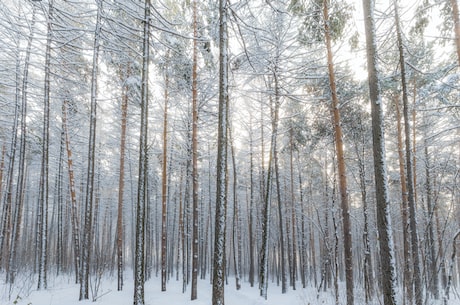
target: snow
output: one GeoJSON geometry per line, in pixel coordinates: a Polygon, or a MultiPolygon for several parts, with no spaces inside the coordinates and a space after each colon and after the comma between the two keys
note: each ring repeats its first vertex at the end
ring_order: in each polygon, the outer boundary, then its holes
{"type": "MultiPolygon", "coordinates": [[[[7,299],[7,285],[0,285],[0,304],[5,305],[88,305],[92,304],[99,305],[118,305],[133,304],[133,279],[125,279],[124,291],[116,291],[117,285],[116,275],[112,278],[106,278],[102,280],[96,301],[92,301],[93,297],[90,292],[90,300],[78,301],[79,291],[79,285],[73,283],[73,278],[63,277],[49,281],[48,290],[31,290],[28,294],[23,287],[18,290],[22,291],[16,299],[17,291],[13,292],[11,299],[7,299]]],[[[234,280],[229,279],[230,284],[225,286],[225,305],[271,305],[288,304],[292,305],[299,304],[334,304],[334,297],[330,292],[316,298],[317,293],[314,288],[291,290],[286,294],[281,294],[281,288],[269,282],[268,301],[259,296],[259,290],[256,286],[252,287],[246,281],[238,292],[233,285],[234,280]]],[[[182,294],[182,281],[170,280],[167,285],[167,291],[161,293],[161,277],[150,279],[145,284],[145,305],[165,304],[170,305],[208,305],[212,304],[212,287],[209,280],[198,280],[198,300],[190,301],[190,289],[182,294]]],[[[35,284],[29,287],[35,288],[35,284]]],[[[95,286],[93,281],[91,286],[95,286]]],[[[90,291],[94,291],[94,287],[90,291]]]]}
{"type": "MultiPolygon", "coordinates": [[[[0,272],[0,305],[124,305],[133,303],[133,285],[132,272],[125,271],[124,291],[117,291],[117,279],[115,273],[112,277],[104,276],[99,282],[93,277],[90,282],[90,300],[78,301],[79,295],[79,284],[74,284],[74,277],[64,276],[56,278],[50,277],[47,290],[36,290],[36,275],[26,278],[18,277],[17,284],[12,290],[10,299],[8,299],[9,285],[5,284],[2,274],[0,272]],[[93,302],[95,288],[97,292],[96,301],[93,302]],[[100,287],[96,288],[94,283],[100,283],[100,287]]],[[[300,288],[296,290],[288,289],[287,294],[282,294],[280,286],[270,280],[268,284],[268,299],[261,298],[257,283],[251,288],[248,282],[243,282],[240,290],[236,290],[234,284],[234,278],[229,278],[228,283],[225,287],[225,305],[278,305],[282,304],[297,305],[321,304],[326,305],[335,305],[335,297],[332,289],[326,292],[321,291],[318,295],[318,291],[315,287],[300,288]]],[[[182,293],[182,280],[169,280],[167,284],[167,291],[161,293],[161,277],[149,279],[145,284],[145,305],[212,305],[212,286],[209,279],[203,280],[198,280],[198,300],[190,301],[190,285],[186,292],[182,293]]],[[[345,283],[339,282],[339,304],[345,304],[345,283]]],[[[358,288],[355,294],[355,304],[364,304],[364,294],[358,288]]],[[[460,299],[455,293],[451,293],[447,305],[460,305],[460,299]]],[[[427,304],[434,305],[441,305],[443,302],[442,297],[436,301],[430,299],[427,304]]],[[[397,295],[396,299],[401,305],[401,295],[397,295]]],[[[373,305],[379,304],[375,298],[373,305]]]]}

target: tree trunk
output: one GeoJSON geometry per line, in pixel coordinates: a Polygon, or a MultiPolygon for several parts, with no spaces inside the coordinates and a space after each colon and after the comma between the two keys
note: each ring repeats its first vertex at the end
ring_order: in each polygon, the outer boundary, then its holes
{"type": "Polygon", "coordinates": [[[422,284],[420,266],[419,250],[417,229],[416,220],[416,208],[415,193],[414,178],[412,154],[411,143],[411,137],[409,120],[408,97],[405,66],[405,62],[401,30],[400,25],[399,15],[397,2],[394,0],[395,12],[395,19],[399,53],[400,64],[403,101],[403,113],[405,132],[406,167],[408,194],[409,218],[409,225],[411,237],[411,246],[413,262],[414,289],[414,293],[416,305],[422,305],[422,284]]]}
{"type": "Polygon", "coordinates": [[[430,159],[428,149],[428,145],[425,137],[424,143],[425,165],[425,178],[426,198],[428,217],[427,222],[428,240],[427,238],[428,246],[428,251],[427,268],[430,272],[428,277],[427,282],[428,289],[436,300],[439,299],[439,281],[437,263],[437,256],[435,248],[434,228],[434,212],[432,188],[431,175],[431,170],[430,159]]]}
{"type": "MultiPolygon", "coordinates": [[[[128,92],[129,88],[127,84],[125,84],[122,89],[121,106],[121,124],[120,147],[119,172],[118,191],[117,223],[117,240],[116,244],[117,250],[117,290],[122,292],[123,286],[123,271],[124,267],[123,252],[124,237],[123,216],[124,189],[125,163],[126,137],[128,106],[128,92]]],[[[130,64],[127,64],[126,69],[126,75],[123,76],[126,80],[130,75],[130,64]]]]}
{"type": "Polygon", "coordinates": [[[275,102],[274,109],[272,109],[272,115],[273,113],[272,122],[273,158],[275,179],[278,207],[280,246],[280,251],[281,255],[280,257],[281,277],[282,293],[287,293],[287,288],[286,267],[285,248],[284,241],[285,241],[283,221],[284,220],[282,202],[281,194],[280,179],[277,142],[279,117],[280,97],[278,78],[277,71],[276,72],[277,67],[275,67],[274,75],[275,91],[275,102]]]}
{"type": "Polygon", "coordinates": [[[39,259],[39,267],[38,290],[47,288],[48,239],[48,195],[49,187],[48,183],[49,175],[49,153],[50,103],[50,80],[51,74],[50,70],[51,56],[52,30],[53,10],[53,1],[51,0],[49,3],[48,19],[47,24],[47,38],[45,56],[45,73],[44,96],[44,121],[42,137],[42,160],[40,178],[40,188],[41,188],[39,201],[40,215],[39,224],[40,236],[39,259]]]}
{"type": "Polygon", "coordinates": [[[339,108],[339,103],[337,93],[334,67],[332,55],[331,36],[329,25],[329,19],[328,6],[331,0],[324,0],[323,5],[323,12],[327,53],[327,57],[329,77],[329,82],[332,98],[332,107],[336,149],[339,180],[339,186],[341,202],[344,243],[344,253],[346,277],[346,283],[347,305],[352,305],[354,301],[353,288],[353,265],[352,242],[350,216],[349,209],[347,185],[343,144],[343,138],[339,108]]]}
{"type": "Polygon", "coordinates": [[[32,19],[30,25],[30,29],[24,62],[24,66],[22,82],[22,94],[21,117],[20,131],[21,130],[19,158],[19,163],[17,185],[14,214],[12,226],[11,241],[8,267],[10,272],[7,272],[7,282],[14,283],[15,275],[17,271],[17,250],[21,231],[23,208],[24,204],[25,184],[26,160],[26,147],[27,123],[26,119],[27,115],[27,101],[28,85],[29,81],[28,77],[32,42],[35,28],[36,12],[36,6],[33,4],[32,19]]]}
{"type": "Polygon", "coordinates": [[[383,113],[380,91],[380,82],[377,67],[377,54],[374,17],[374,0],[363,0],[363,9],[366,35],[367,57],[369,92],[371,107],[372,124],[373,146],[374,168],[376,202],[377,208],[377,228],[379,236],[380,263],[381,269],[380,273],[382,286],[383,300],[384,305],[396,305],[396,280],[394,260],[394,252],[390,213],[389,209],[388,184],[386,173],[385,147],[384,140],[383,113]]]}
{"type": "Polygon", "coordinates": [[[254,159],[252,131],[252,116],[250,113],[250,130],[249,134],[250,140],[249,139],[250,148],[250,182],[249,189],[250,187],[249,210],[248,236],[249,240],[249,282],[252,288],[254,286],[255,270],[255,247],[254,242],[255,244],[254,235],[254,159]]]}
{"type": "Polygon", "coordinates": [[[149,60],[150,12],[150,0],[146,0],[144,10],[142,55],[143,54],[142,62],[141,81],[141,112],[139,150],[139,176],[138,180],[136,226],[135,241],[134,274],[134,305],[145,305],[144,294],[145,270],[145,227],[147,214],[146,213],[146,208],[148,197],[148,178],[148,101],[148,84],[149,60]]]}
{"type": "Polygon", "coordinates": [[[167,159],[167,145],[168,141],[167,137],[168,133],[168,103],[169,95],[168,97],[169,84],[168,65],[166,65],[165,70],[165,78],[164,101],[164,110],[163,133],[163,145],[162,168],[162,206],[161,223],[162,227],[161,232],[161,291],[166,291],[167,271],[167,198],[167,183],[168,179],[167,172],[167,166],[168,168],[167,159]]]}
{"type": "Polygon", "coordinates": [[[404,257],[403,278],[403,282],[406,293],[408,304],[412,304],[413,297],[412,276],[410,262],[411,258],[410,247],[410,236],[408,233],[408,204],[407,187],[405,171],[404,152],[404,145],[402,135],[402,129],[400,109],[399,102],[399,96],[396,96],[394,101],[395,105],[397,121],[398,145],[398,152],[399,166],[401,189],[402,198],[401,210],[401,214],[403,229],[403,249],[404,257]]]}
{"type": "Polygon", "coordinates": [[[228,13],[227,10],[227,1],[223,0],[219,0],[219,101],[218,114],[217,173],[216,204],[215,230],[214,253],[213,283],[212,296],[212,304],[217,305],[224,305],[224,293],[226,261],[225,253],[226,245],[226,212],[227,200],[226,191],[227,153],[228,93],[228,43],[227,20],[228,13]]]}
{"type": "Polygon", "coordinates": [[[195,300],[197,296],[198,260],[199,251],[198,220],[199,216],[198,203],[198,145],[198,122],[197,79],[197,57],[198,53],[197,46],[198,33],[197,24],[197,0],[193,0],[193,34],[195,39],[193,41],[193,47],[192,79],[192,178],[192,254],[192,277],[191,300],[195,300]]]}
{"type": "Polygon", "coordinates": [[[97,15],[94,39],[92,70],[91,83],[91,97],[90,120],[88,155],[87,184],[85,202],[83,237],[81,259],[81,267],[80,300],[89,299],[89,283],[90,263],[92,243],[92,224],[93,214],[94,192],[95,170],[96,131],[97,113],[97,97],[98,89],[97,85],[98,79],[98,63],[100,43],[101,24],[102,4],[102,0],[97,0],[97,15]]]}

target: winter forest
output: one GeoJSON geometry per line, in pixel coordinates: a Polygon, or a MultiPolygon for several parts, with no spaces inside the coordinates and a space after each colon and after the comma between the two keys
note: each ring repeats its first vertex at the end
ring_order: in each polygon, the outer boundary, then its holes
{"type": "Polygon", "coordinates": [[[99,304],[214,304],[383,304],[387,305],[460,304],[460,228],[460,20],[457,0],[215,0],[2,0],[0,6],[0,304],[79,304],[93,301],[99,304]],[[64,284],[71,289],[59,296],[57,287],[64,284]],[[240,295],[249,291],[255,296],[251,302],[240,295]],[[173,295],[183,295],[183,301],[173,301],[173,295]]]}

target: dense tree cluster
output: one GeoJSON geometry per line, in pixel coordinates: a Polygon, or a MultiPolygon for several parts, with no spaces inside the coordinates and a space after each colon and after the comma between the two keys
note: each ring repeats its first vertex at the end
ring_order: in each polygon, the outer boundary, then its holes
{"type": "Polygon", "coordinates": [[[197,278],[213,280],[213,304],[224,304],[224,284],[234,280],[236,290],[245,284],[258,285],[262,297],[268,298],[270,289],[296,289],[309,286],[335,294],[336,303],[359,304],[417,304],[448,298],[453,286],[460,286],[460,255],[456,255],[460,241],[460,109],[459,102],[460,25],[457,0],[420,0],[413,3],[333,0],[191,0],[187,1],[61,0],[24,1],[5,0],[0,3],[0,280],[13,288],[20,276],[31,275],[38,289],[47,289],[49,278],[65,274],[80,284],[80,300],[97,297],[98,288],[105,275],[117,273],[119,291],[123,289],[124,273],[131,269],[135,283],[134,305],[144,304],[144,283],[151,277],[161,276],[159,291],[167,290],[168,281],[182,281],[184,294],[190,288],[191,299],[197,299],[197,278]]]}

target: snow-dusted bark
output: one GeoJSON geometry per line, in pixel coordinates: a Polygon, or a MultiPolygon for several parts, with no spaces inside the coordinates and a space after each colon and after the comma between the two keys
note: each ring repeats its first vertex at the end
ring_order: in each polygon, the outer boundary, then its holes
{"type": "Polygon", "coordinates": [[[19,162],[17,184],[17,188],[13,221],[12,226],[10,251],[9,258],[9,262],[7,266],[7,271],[9,267],[9,272],[7,272],[7,282],[13,283],[17,269],[17,252],[21,230],[25,191],[26,161],[26,146],[27,124],[27,97],[29,78],[28,79],[32,43],[35,29],[36,11],[36,6],[33,4],[32,11],[32,17],[30,24],[30,33],[28,39],[24,63],[21,92],[22,90],[21,105],[20,143],[19,150],[19,162]]]}
{"type": "Polygon", "coordinates": [[[335,144],[336,148],[337,164],[341,206],[342,214],[344,253],[346,280],[346,288],[347,304],[352,305],[354,301],[353,284],[353,263],[351,225],[348,198],[348,189],[345,162],[343,138],[343,134],[341,124],[341,115],[339,109],[339,104],[336,86],[336,81],[332,50],[332,42],[328,8],[330,1],[324,0],[323,5],[324,30],[327,53],[327,59],[329,79],[329,83],[332,100],[332,119],[334,126],[335,144]]]}
{"type": "Polygon", "coordinates": [[[199,212],[198,209],[198,136],[198,103],[197,99],[198,95],[197,80],[197,65],[198,67],[197,57],[198,50],[197,43],[198,35],[197,12],[197,0],[193,0],[193,36],[195,39],[193,40],[192,61],[192,131],[192,204],[192,277],[191,300],[197,299],[197,289],[199,244],[198,223],[199,212]]]}
{"type": "Polygon", "coordinates": [[[402,35],[401,24],[399,16],[398,4],[396,0],[394,0],[396,29],[400,68],[402,91],[404,128],[405,136],[406,169],[407,181],[409,216],[409,230],[411,238],[411,245],[413,268],[413,280],[415,301],[416,305],[422,305],[423,301],[423,293],[421,273],[418,236],[417,229],[416,216],[415,187],[414,179],[413,154],[411,146],[411,141],[410,122],[408,104],[408,91],[406,77],[406,66],[402,35]]]}
{"type": "Polygon", "coordinates": [[[49,130],[50,124],[49,120],[50,114],[50,81],[51,73],[50,69],[51,57],[52,30],[53,10],[53,0],[49,1],[49,2],[49,7],[47,19],[47,36],[45,56],[45,69],[44,92],[44,116],[42,138],[42,160],[40,178],[40,191],[39,202],[40,216],[38,228],[40,232],[39,251],[39,258],[38,270],[39,274],[38,281],[38,289],[47,289],[47,268],[48,256],[47,252],[48,222],[48,194],[49,188],[48,183],[49,177],[49,130]]]}
{"type": "Polygon", "coordinates": [[[228,55],[227,6],[228,2],[224,0],[219,0],[219,12],[220,16],[219,23],[219,97],[218,118],[217,177],[216,200],[215,232],[214,251],[213,281],[212,296],[212,304],[217,305],[224,305],[224,291],[226,263],[225,251],[226,237],[226,208],[227,204],[226,189],[227,155],[227,133],[228,97],[228,55]]]}
{"type": "Polygon", "coordinates": [[[146,0],[144,10],[143,47],[142,51],[143,57],[142,63],[141,94],[141,114],[140,129],[139,172],[138,185],[136,217],[135,249],[134,266],[134,305],[141,305],[145,304],[144,297],[145,265],[145,232],[147,195],[148,151],[148,83],[149,61],[150,11],[150,0],[146,0]]]}
{"type": "Polygon", "coordinates": [[[384,134],[382,102],[380,92],[380,84],[377,65],[377,50],[375,38],[375,26],[373,13],[374,9],[374,0],[363,0],[363,7],[366,37],[368,74],[369,92],[371,105],[373,146],[375,186],[376,190],[377,218],[377,226],[379,235],[381,271],[381,279],[384,305],[396,305],[395,294],[396,280],[395,273],[395,260],[390,216],[389,209],[388,186],[386,168],[384,134]]]}
{"type": "Polygon", "coordinates": [[[79,217],[77,208],[77,204],[76,191],[74,170],[72,152],[70,144],[70,139],[67,120],[67,111],[68,113],[67,105],[68,101],[64,100],[62,108],[62,125],[64,134],[67,156],[67,161],[69,181],[70,190],[71,210],[71,215],[72,235],[74,250],[74,263],[76,276],[75,278],[75,282],[78,283],[80,282],[80,258],[81,254],[80,249],[80,234],[79,217]]]}
{"type": "Polygon", "coordinates": [[[89,141],[88,152],[87,182],[86,189],[83,236],[81,258],[81,272],[80,293],[79,300],[89,299],[89,284],[90,262],[92,243],[92,223],[93,213],[94,191],[96,147],[96,133],[97,111],[98,77],[98,64],[100,45],[102,2],[102,0],[97,0],[97,10],[93,49],[92,68],[91,76],[90,115],[89,141]]]}

